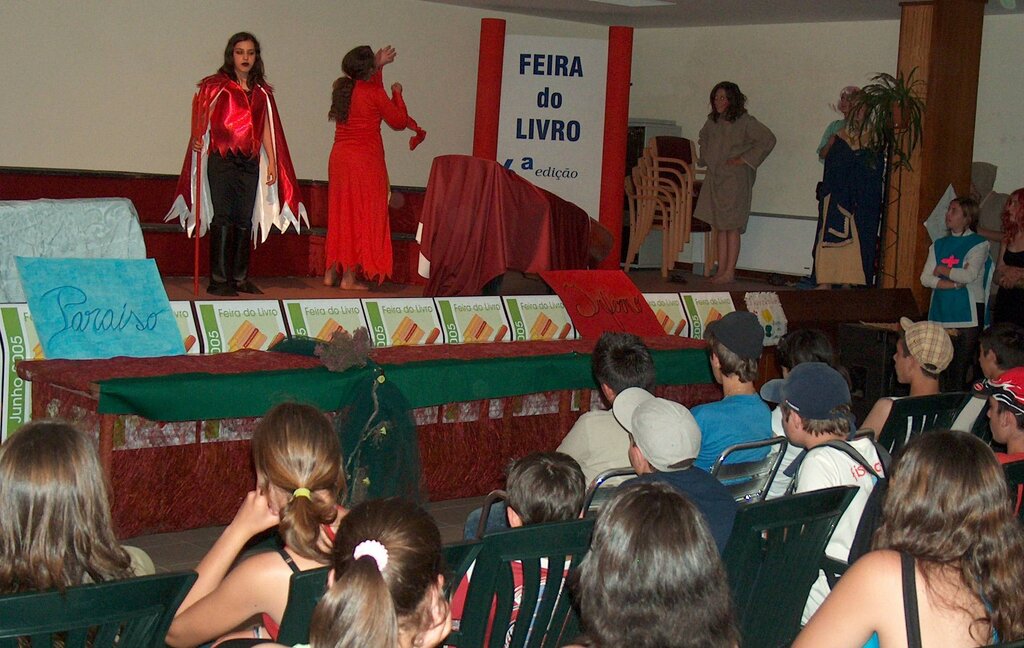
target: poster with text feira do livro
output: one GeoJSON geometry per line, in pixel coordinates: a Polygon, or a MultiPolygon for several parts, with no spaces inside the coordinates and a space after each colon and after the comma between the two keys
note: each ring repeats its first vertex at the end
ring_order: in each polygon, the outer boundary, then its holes
{"type": "Polygon", "coordinates": [[[513,341],[548,340],[559,340],[576,339],[576,333],[565,307],[557,296],[517,296],[503,298],[511,327],[513,341]]]}
{"type": "Polygon", "coordinates": [[[727,292],[709,292],[707,293],[686,293],[680,295],[682,299],[690,324],[690,331],[688,337],[699,339],[703,339],[707,325],[721,318],[726,314],[735,310],[731,295],[727,292]]]}
{"type": "Polygon", "coordinates": [[[599,208],[603,149],[608,49],[607,39],[592,39],[509,34],[504,42],[497,148],[497,161],[527,180],[582,208],[592,218],[597,218],[599,208]]]}
{"type": "Polygon", "coordinates": [[[0,409],[0,442],[31,419],[31,382],[23,380],[17,375],[16,368],[17,363],[22,360],[44,359],[41,347],[26,303],[0,305],[0,350],[2,373],[0,377],[0,395],[2,399],[0,409]]]}
{"type": "Polygon", "coordinates": [[[283,302],[289,328],[294,335],[315,338],[325,341],[330,341],[335,333],[340,331],[352,334],[359,328],[367,328],[364,309],[360,299],[313,299],[311,300],[287,300],[283,302]]]}
{"type": "Polygon", "coordinates": [[[666,334],[676,336],[689,337],[690,329],[690,323],[683,306],[680,296],[676,293],[645,293],[643,296],[654,313],[656,318],[666,334]]]}
{"type": "Polygon", "coordinates": [[[366,299],[362,300],[368,323],[371,342],[375,347],[415,345],[430,345],[443,343],[440,323],[434,301],[429,298],[409,298],[405,299],[366,299]]]}
{"type": "Polygon", "coordinates": [[[193,311],[191,302],[187,301],[171,301],[170,304],[184,347],[186,354],[202,354],[202,349],[200,344],[198,328],[195,315],[193,311]]]}
{"type": "Polygon", "coordinates": [[[244,349],[266,350],[287,337],[286,328],[280,304],[277,300],[242,300],[238,301],[194,301],[199,317],[200,336],[206,353],[232,352],[244,349]]]}
{"type": "Polygon", "coordinates": [[[463,297],[435,298],[441,320],[445,342],[450,344],[501,342],[510,340],[510,326],[500,297],[463,297]]]}

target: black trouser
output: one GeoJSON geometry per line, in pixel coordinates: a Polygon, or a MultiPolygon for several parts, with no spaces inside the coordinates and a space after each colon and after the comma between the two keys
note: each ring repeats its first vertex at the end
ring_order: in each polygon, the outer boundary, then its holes
{"type": "Polygon", "coordinates": [[[225,157],[212,152],[208,157],[207,169],[213,213],[210,229],[210,286],[236,285],[247,280],[251,239],[251,225],[259,178],[259,160],[230,154],[225,157]]]}

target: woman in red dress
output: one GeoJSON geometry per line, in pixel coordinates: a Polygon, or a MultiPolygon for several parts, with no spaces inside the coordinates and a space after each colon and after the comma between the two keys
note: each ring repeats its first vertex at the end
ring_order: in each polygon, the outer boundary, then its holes
{"type": "Polygon", "coordinates": [[[396,130],[407,128],[409,121],[400,83],[391,84],[392,96],[388,96],[383,86],[381,68],[395,59],[396,51],[389,45],[375,54],[369,46],[360,46],[347,53],[342,61],[343,76],[334,82],[329,118],[336,122],[335,142],[329,159],[329,215],[326,248],[325,286],[338,283],[338,267],[342,268],[340,288],[350,290],[365,290],[369,287],[356,279],[359,268],[365,279],[381,282],[392,273],[392,254],[388,210],[389,184],[380,129],[381,120],[396,130]]]}

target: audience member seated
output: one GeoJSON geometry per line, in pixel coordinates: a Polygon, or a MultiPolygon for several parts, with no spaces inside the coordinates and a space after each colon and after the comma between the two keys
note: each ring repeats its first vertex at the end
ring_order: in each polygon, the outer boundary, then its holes
{"type": "MultiPolygon", "coordinates": [[[[655,368],[650,352],[639,337],[630,333],[606,332],[596,342],[592,356],[592,373],[603,397],[610,407],[619,391],[636,386],[653,392],[655,382],[655,368]]],[[[594,409],[580,416],[556,450],[577,460],[587,485],[603,472],[612,469],[625,467],[629,443],[620,426],[609,409],[594,409]]],[[[504,503],[491,507],[486,528],[488,532],[508,529],[504,503]]],[[[479,508],[468,515],[464,530],[464,538],[469,539],[476,537],[480,514],[479,508]]]]}
{"type": "Polygon", "coordinates": [[[174,647],[195,646],[233,632],[229,637],[251,637],[275,639],[287,602],[290,577],[294,573],[329,564],[334,536],[345,510],[337,505],[337,497],[346,487],[337,435],[324,415],[312,406],[289,403],[276,406],[259,423],[251,442],[257,479],[256,490],[249,492],[232,521],[197,567],[198,578],[183,602],[169,630],[167,643],[174,647]],[[285,548],[251,556],[229,572],[242,549],[253,536],[274,526],[278,529],[285,548]],[[262,615],[260,624],[243,630],[237,630],[256,614],[262,615]]]}
{"type": "MultiPolygon", "coordinates": [[[[506,509],[508,525],[513,529],[528,525],[572,520],[579,516],[586,495],[586,484],[580,466],[572,457],[560,452],[532,453],[515,461],[510,469],[507,481],[508,500],[506,509]]],[[[457,630],[465,605],[466,596],[473,571],[472,565],[453,595],[451,604],[453,625],[457,630]]],[[[524,577],[521,564],[512,563],[513,584],[517,589],[522,587],[524,577]]],[[[509,624],[514,625],[518,610],[513,609],[509,624]]],[[[542,568],[541,588],[547,574],[542,568]]],[[[511,638],[511,625],[506,635],[511,638]]]]}
{"type": "MultiPolygon", "coordinates": [[[[596,344],[592,356],[592,371],[601,393],[611,407],[618,393],[628,388],[637,387],[653,392],[655,384],[655,370],[653,360],[648,349],[638,336],[629,333],[607,332],[602,335],[596,344]]],[[[610,469],[624,467],[629,444],[623,430],[609,409],[589,411],[580,417],[559,446],[558,451],[570,455],[579,463],[587,484],[591,483],[600,473],[610,469]]]]}
{"type": "MultiPolygon", "coordinates": [[[[988,417],[993,440],[1006,446],[1007,453],[996,453],[997,460],[1002,464],[1024,461],[1024,366],[1014,368],[1002,373],[998,378],[985,380],[974,387],[976,396],[988,398],[989,402],[988,417]]],[[[1015,514],[1024,502],[1024,483],[1018,487],[1017,500],[1015,506],[1015,514]]]]}
{"type": "Polygon", "coordinates": [[[859,559],[845,574],[793,644],[795,648],[883,646],[920,646],[924,648],[983,645],[1024,640],[1024,531],[1011,511],[1002,468],[982,441],[964,432],[935,431],[913,437],[895,464],[882,510],[882,523],[874,538],[874,551],[859,559]]]}
{"type": "MultiPolygon", "coordinates": [[[[1016,367],[1024,367],[1024,328],[1009,322],[1002,322],[986,328],[979,337],[979,353],[978,362],[984,379],[991,380],[997,378],[1009,369],[1016,367]]],[[[950,428],[963,431],[970,431],[987,403],[987,396],[975,394],[959,413],[950,428]]]]}
{"type": "Polygon", "coordinates": [[[728,490],[713,477],[693,463],[701,448],[701,431],[693,415],[682,404],[656,397],[641,388],[629,388],[620,393],[613,404],[614,415],[627,432],[629,441],[628,460],[639,477],[626,483],[665,483],[690,498],[702,514],[718,549],[723,550],[731,532],[737,506],[728,490]]]}
{"type": "Polygon", "coordinates": [[[120,546],[113,530],[105,480],[93,441],[70,424],[56,421],[36,421],[19,428],[0,448],[0,594],[56,589],[63,591],[79,585],[153,574],[155,570],[150,557],[138,548],[120,546]]]}
{"type": "MultiPolygon", "coordinates": [[[[805,362],[819,362],[827,364],[841,373],[849,384],[849,378],[845,369],[838,364],[838,359],[828,338],[822,331],[815,329],[799,329],[784,335],[777,346],[777,355],[783,378],[787,377],[794,367],[805,362]]],[[[785,473],[788,468],[805,449],[794,444],[789,444],[782,461],[767,494],[767,498],[777,498],[786,494],[793,478],[785,473]]],[[[786,437],[782,422],[782,410],[780,406],[772,410],[771,421],[773,436],[786,437]]]]}
{"type": "MultiPolygon", "coordinates": [[[[939,394],[939,376],[949,365],[953,357],[953,347],[948,334],[941,325],[929,321],[913,322],[907,318],[900,318],[901,331],[893,357],[897,382],[910,385],[910,397],[939,394]]],[[[862,429],[867,428],[873,430],[877,439],[890,414],[894,397],[883,397],[877,401],[861,425],[862,429]]]]}
{"type": "MultiPolygon", "coordinates": [[[[705,336],[709,346],[711,368],[715,379],[723,388],[724,397],[721,401],[694,406],[693,413],[702,434],[700,453],[696,460],[697,467],[709,472],[722,453],[731,446],[742,443],[765,440],[771,437],[771,412],[757,394],[754,382],[757,376],[759,359],[763,349],[763,330],[754,313],[736,311],[708,325],[705,336]]],[[[734,453],[729,458],[730,463],[756,460],[766,456],[768,449],[761,449],[734,453]]]]}
{"type": "MultiPolygon", "coordinates": [[[[431,648],[438,645],[450,633],[451,621],[449,606],[443,594],[443,559],[440,532],[429,514],[415,504],[396,498],[365,502],[354,507],[341,523],[334,545],[329,589],[315,609],[310,629],[310,644],[294,648],[431,648]]],[[[262,644],[267,648],[279,644],[262,644]]]]}
{"type": "Polygon", "coordinates": [[[740,643],[726,575],[705,520],[691,501],[663,483],[638,483],[634,481],[618,489],[597,519],[590,550],[581,563],[574,589],[579,604],[587,641],[575,647],[612,648],[680,648],[692,646],[711,648],[735,648],[740,643]]]}
{"type": "MultiPolygon", "coordinates": [[[[768,401],[780,404],[785,432],[790,442],[807,450],[788,469],[793,480],[793,492],[800,493],[838,486],[855,485],[859,491],[839,521],[825,551],[829,557],[846,562],[864,507],[879,475],[884,476],[884,467],[871,438],[862,438],[847,442],[852,425],[851,402],[849,387],[844,377],[825,363],[807,362],[794,367],[787,378],[769,381],[761,388],[761,395],[768,401]]],[[[809,594],[803,617],[804,624],[824,600],[830,589],[826,574],[821,570],[809,594]]]]}

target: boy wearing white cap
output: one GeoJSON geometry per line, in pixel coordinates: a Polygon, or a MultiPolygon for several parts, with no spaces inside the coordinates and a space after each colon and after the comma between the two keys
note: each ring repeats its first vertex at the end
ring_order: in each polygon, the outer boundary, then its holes
{"type": "MultiPolygon", "coordinates": [[[[949,365],[953,357],[953,346],[948,333],[941,325],[930,321],[913,322],[905,317],[900,320],[901,332],[893,358],[897,382],[910,385],[910,396],[934,395],[940,393],[939,376],[949,365]]],[[[893,397],[883,397],[876,402],[862,424],[861,428],[871,428],[878,437],[891,412],[893,397]]]]}
{"type": "Polygon", "coordinates": [[[732,528],[737,506],[728,490],[706,472],[693,465],[700,450],[701,432],[692,414],[681,404],[654,396],[642,388],[630,388],[619,393],[613,404],[613,412],[616,419],[628,433],[630,444],[628,454],[630,463],[639,476],[633,481],[666,483],[691,499],[704,516],[720,552],[724,548],[732,528]]]}

